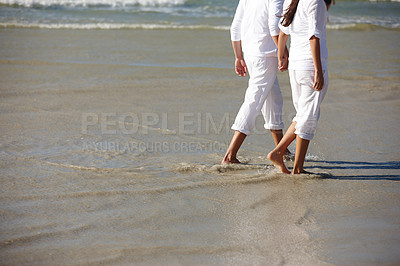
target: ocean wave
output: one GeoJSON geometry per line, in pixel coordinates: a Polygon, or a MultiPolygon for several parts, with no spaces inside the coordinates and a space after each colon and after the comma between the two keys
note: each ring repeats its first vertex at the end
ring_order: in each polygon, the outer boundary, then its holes
{"type": "Polygon", "coordinates": [[[139,5],[146,6],[168,6],[181,5],[185,3],[185,0],[0,0],[0,4],[7,5],[15,5],[28,7],[41,6],[45,7],[56,6],[78,7],[80,6],[84,7],[93,6],[109,6],[113,7],[120,6],[139,5]]]}
{"type": "MultiPolygon", "coordinates": [[[[71,7],[80,6],[86,7],[89,6],[99,6],[97,5],[106,6],[118,6],[141,5],[145,6],[168,5],[181,5],[187,3],[192,4],[198,2],[194,0],[0,0],[0,4],[7,5],[16,5],[29,7],[36,6],[42,6],[46,7],[51,6],[73,6],[71,7]]],[[[367,0],[364,2],[392,2],[396,3],[400,2],[400,0],[367,0]]]]}
{"type": "Polygon", "coordinates": [[[344,15],[340,15],[330,16],[329,21],[327,25],[328,28],[335,29],[353,28],[363,30],[369,29],[384,28],[389,28],[393,29],[400,28],[400,18],[396,15],[389,13],[384,16],[378,12],[374,15],[370,14],[356,14],[349,16],[344,15]]]}
{"type": "Polygon", "coordinates": [[[365,24],[361,23],[346,23],[342,24],[327,24],[327,29],[330,30],[348,30],[363,31],[367,31],[383,29],[389,29],[400,30],[400,24],[384,25],[377,25],[366,23],[365,24]]]}
{"type": "Polygon", "coordinates": [[[56,23],[52,24],[40,23],[15,23],[12,22],[8,23],[0,23],[0,28],[27,28],[50,29],[66,29],[89,30],[99,29],[104,30],[131,29],[161,30],[164,29],[183,29],[194,30],[198,29],[225,30],[229,30],[229,26],[223,26],[201,25],[189,25],[167,24],[138,24],[116,23],[92,23],[86,24],[70,23],[60,24],[56,23]]]}
{"type": "MultiPolygon", "coordinates": [[[[77,23],[33,23],[11,22],[0,23],[0,28],[16,28],[49,29],[62,29],[85,30],[107,30],[132,29],[155,30],[171,30],[175,29],[180,30],[214,30],[229,31],[230,26],[204,25],[165,24],[140,24],[118,23],[89,23],[85,24],[77,23]]],[[[346,30],[367,31],[383,29],[389,29],[400,30],[400,25],[383,26],[370,24],[347,23],[349,24],[327,24],[327,30],[346,30]]]]}

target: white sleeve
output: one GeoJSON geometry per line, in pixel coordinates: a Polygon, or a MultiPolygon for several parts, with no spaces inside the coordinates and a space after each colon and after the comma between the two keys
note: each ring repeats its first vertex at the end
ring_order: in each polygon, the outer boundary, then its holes
{"type": "Polygon", "coordinates": [[[326,19],[325,13],[327,12],[326,10],[326,6],[323,0],[312,0],[308,6],[307,8],[308,20],[308,36],[309,40],[312,36],[318,37],[316,38],[321,38],[321,34],[324,32],[324,28],[326,24],[325,17],[326,19]]]}
{"type": "Polygon", "coordinates": [[[230,30],[231,38],[232,41],[240,41],[241,39],[241,26],[244,13],[244,1],[246,0],[240,0],[238,5],[236,11],[234,18],[232,22],[230,30]]]}
{"type": "Polygon", "coordinates": [[[278,26],[280,19],[281,14],[282,16],[283,0],[271,0],[268,12],[269,12],[268,17],[268,22],[270,34],[271,36],[275,36],[279,35],[279,26],[278,26]]]}
{"type": "Polygon", "coordinates": [[[281,24],[283,21],[284,20],[283,15],[285,13],[291,2],[291,0],[285,0],[283,6],[281,14],[282,17],[281,17],[279,22],[278,23],[279,28],[284,34],[289,35],[290,35],[289,27],[285,27],[281,24]]]}

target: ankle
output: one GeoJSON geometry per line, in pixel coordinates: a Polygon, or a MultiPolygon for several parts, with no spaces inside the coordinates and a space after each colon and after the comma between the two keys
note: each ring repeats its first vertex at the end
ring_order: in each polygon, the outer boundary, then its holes
{"type": "Polygon", "coordinates": [[[229,153],[228,153],[224,156],[224,160],[227,161],[231,161],[236,159],[236,155],[229,153]]]}
{"type": "Polygon", "coordinates": [[[302,167],[301,169],[297,167],[294,167],[292,173],[293,174],[299,174],[304,173],[302,172],[304,171],[302,167]]]}
{"type": "Polygon", "coordinates": [[[272,152],[279,155],[283,155],[285,151],[284,149],[282,152],[282,149],[275,148],[272,152]]]}

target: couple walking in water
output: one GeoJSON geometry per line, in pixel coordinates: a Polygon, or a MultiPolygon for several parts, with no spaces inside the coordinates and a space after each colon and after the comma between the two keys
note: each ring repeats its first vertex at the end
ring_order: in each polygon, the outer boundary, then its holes
{"type": "Polygon", "coordinates": [[[244,101],[239,110],[232,128],[235,132],[227,151],[221,164],[240,163],[237,157],[237,153],[244,140],[251,132],[255,126],[256,119],[261,111],[265,122],[264,127],[270,131],[276,146],[268,155],[275,167],[284,173],[300,174],[305,172],[303,166],[309,143],[314,136],[320,113],[320,105],[325,96],[328,86],[326,31],[326,25],[328,17],[327,11],[331,4],[331,0],[240,0],[231,27],[231,37],[235,58],[235,72],[242,77],[249,74],[249,82],[244,101]],[[291,124],[284,135],[283,132],[282,110],[283,100],[277,77],[277,70],[282,71],[289,70],[292,98],[296,113],[291,124]],[[288,170],[284,163],[283,157],[290,154],[287,148],[296,139],[296,146],[294,164],[292,172],[288,170]],[[290,54],[286,46],[289,34],[291,37],[290,54]]]}

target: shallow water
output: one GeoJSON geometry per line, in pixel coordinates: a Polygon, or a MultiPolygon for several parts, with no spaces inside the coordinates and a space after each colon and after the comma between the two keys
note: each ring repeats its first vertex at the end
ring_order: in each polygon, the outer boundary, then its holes
{"type": "MultiPolygon", "coordinates": [[[[59,29],[204,29],[225,30],[229,29],[238,0],[233,0],[0,0],[0,27],[13,27],[59,29]]],[[[330,9],[330,15],[328,28],[335,29],[343,29],[364,30],[370,28],[400,29],[400,4],[398,0],[390,1],[377,1],[340,1],[337,5],[330,9]]]]}
{"type": "MultiPolygon", "coordinates": [[[[174,29],[154,30],[70,30],[30,28],[1,28],[0,33],[0,110],[1,190],[0,194],[1,248],[0,257],[2,264],[124,264],[128,263],[141,264],[358,264],[399,263],[399,189],[400,174],[398,120],[400,111],[398,31],[389,29],[345,30],[328,30],[330,82],[315,139],[311,142],[305,168],[315,174],[293,177],[277,173],[265,156],[273,147],[273,140],[262,128],[262,120],[258,121],[255,132],[247,138],[239,154],[244,166],[219,166],[232,134],[230,127],[243,99],[247,79],[235,77],[232,69],[233,59],[228,31],[207,29],[193,30],[174,29]]],[[[294,115],[287,73],[279,73],[284,101],[284,121],[287,127],[294,115]]]]}

